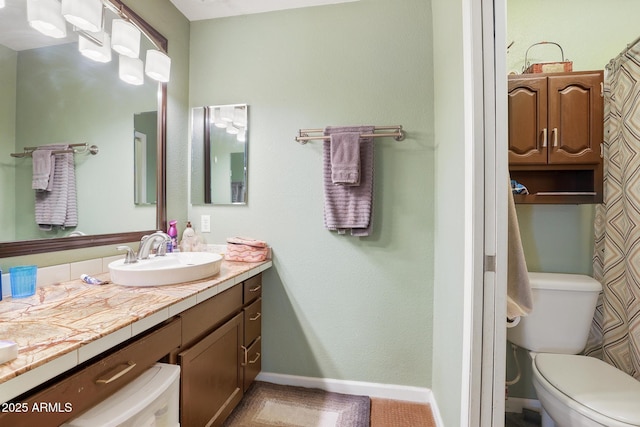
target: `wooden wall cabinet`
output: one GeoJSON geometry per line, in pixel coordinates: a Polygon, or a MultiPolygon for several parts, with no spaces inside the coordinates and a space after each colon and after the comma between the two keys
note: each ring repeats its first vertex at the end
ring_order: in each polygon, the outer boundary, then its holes
{"type": "Polygon", "coordinates": [[[525,196],[516,196],[516,203],[598,203],[602,201],[602,165],[601,146],[603,138],[603,71],[598,71],[549,74],[533,74],[509,76],[508,100],[509,152],[509,167],[511,177],[527,187],[531,195],[525,196]]]}

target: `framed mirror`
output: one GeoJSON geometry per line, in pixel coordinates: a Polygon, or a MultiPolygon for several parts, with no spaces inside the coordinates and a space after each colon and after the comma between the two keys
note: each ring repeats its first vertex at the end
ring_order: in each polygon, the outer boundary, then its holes
{"type": "Polygon", "coordinates": [[[191,179],[191,203],[195,205],[247,205],[248,188],[248,104],[229,104],[200,107],[192,108],[192,139],[191,144],[192,156],[191,179]]]}
{"type": "MultiPolygon", "coordinates": [[[[135,241],[151,231],[166,228],[166,179],[165,170],[166,130],[166,83],[158,83],[148,78],[139,86],[129,85],[118,78],[118,54],[114,52],[111,63],[101,64],[82,56],[78,51],[78,33],[67,23],[67,39],[54,39],[40,35],[26,24],[25,0],[6,0],[5,8],[0,9],[0,86],[4,93],[15,93],[9,104],[0,105],[0,186],[0,215],[6,232],[0,240],[0,257],[15,256],[122,243],[135,241]],[[98,145],[99,153],[95,156],[74,154],[78,205],[78,226],[49,233],[32,230],[38,226],[34,220],[34,197],[31,188],[32,158],[12,158],[27,146],[39,146],[58,142],[98,145]],[[30,40],[45,39],[49,46],[33,44],[22,48],[7,47],[4,41],[24,39],[25,35],[30,40]],[[136,137],[144,134],[147,141],[144,159],[135,157],[136,137]],[[144,130],[137,129],[138,116],[145,116],[145,125],[144,130]],[[3,25],[6,17],[23,26],[3,25]],[[145,196],[136,203],[136,195],[145,196]],[[25,70],[31,73],[23,76],[25,70]]],[[[144,59],[145,51],[152,48],[167,53],[167,40],[120,0],[103,0],[106,28],[112,18],[123,18],[141,31],[140,59],[144,59]]]]}

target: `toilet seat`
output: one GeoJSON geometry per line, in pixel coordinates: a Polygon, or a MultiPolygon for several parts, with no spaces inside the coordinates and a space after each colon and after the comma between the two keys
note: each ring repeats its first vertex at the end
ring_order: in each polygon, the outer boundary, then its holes
{"type": "Polygon", "coordinates": [[[625,373],[598,359],[585,356],[561,354],[540,353],[535,356],[533,365],[534,373],[544,388],[577,412],[592,420],[607,426],[640,426],[640,382],[625,373]]]}

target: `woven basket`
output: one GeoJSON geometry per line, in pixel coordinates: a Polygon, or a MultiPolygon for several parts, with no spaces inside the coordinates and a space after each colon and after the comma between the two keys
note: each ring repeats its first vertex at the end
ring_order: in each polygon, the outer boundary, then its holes
{"type": "Polygon", "coordinates": [[[562,47],[558,43],[542,41],[544,42],[539,42],[532,45],[528,48],[525,54],[525,64],[523,72],[524,74],[547,73],[570,72],[572,71],[572,61],[566,61],[562,47]],[[558,62],[548,62],[529,64],[528,59],[529,50],[534,46],[544,44],[552,44],[556,46],[560,49],[562,61],[558,62]]]}

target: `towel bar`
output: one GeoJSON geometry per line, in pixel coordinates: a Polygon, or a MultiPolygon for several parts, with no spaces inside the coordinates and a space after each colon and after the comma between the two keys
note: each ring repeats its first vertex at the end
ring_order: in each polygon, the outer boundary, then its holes
{"type": "MultiPolygon", "coordinates": [[[[396,126],[386,126],[374,127],[374,131],[395,130],[395,132],[364,134],[361,135],[362,138],[391,137],[392,137],[397,141],[401,141],[405,139],[405,133],[403,130],[401,124],[396,126]]],[[[325,129],[299,129],[299,135],[295,137],[296,141],[302,144],[306,144],[310,140],[327,140],[330,138],[325,135],[308,135],[311,133],[323,133],[325,129]]]]}
{"type": "MultiPolygon", "coordinates": [[[[51,153],[56,154],[70,153],[79,154],[88,153],[94,155],[98,154],[99,150],[98,146],[94,145],[89,146],[89,143],[80,143],[78,144],[69,144],[70,147],[82,147],[78,149],[74,148],[67,150],[56,150],[51,153]]],[[[24,147],[24,148],[22,153],[10,153],[11,157],[21,158],[28,157],[32,157],[32,152],[41,147],[24,147]]]]}

